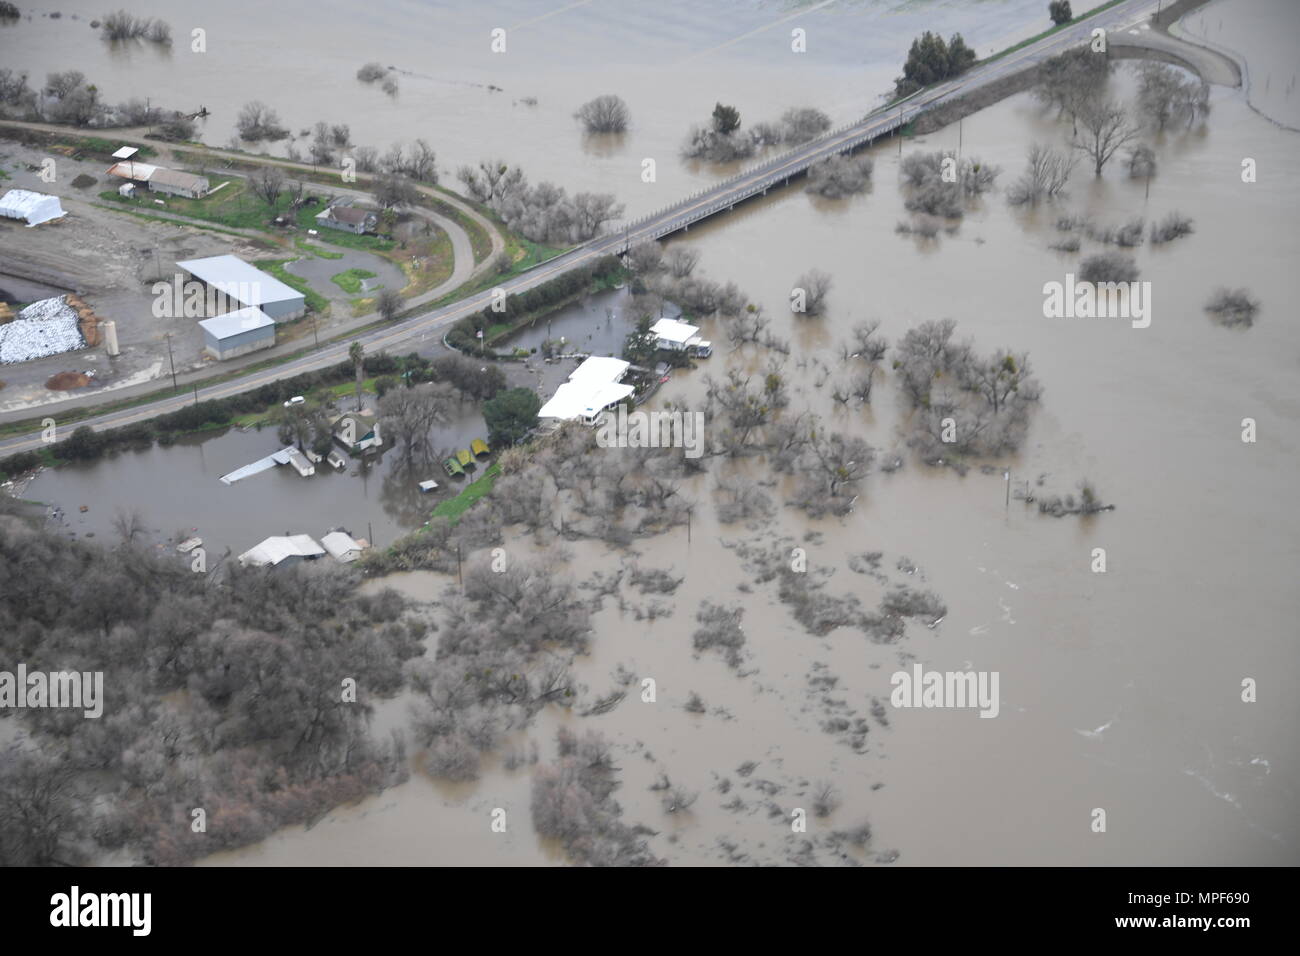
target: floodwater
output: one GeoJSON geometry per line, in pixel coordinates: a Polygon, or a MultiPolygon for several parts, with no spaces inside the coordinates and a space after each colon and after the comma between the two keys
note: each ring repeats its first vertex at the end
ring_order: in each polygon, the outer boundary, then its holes
{"type": "MultiPolygon", "coordinates": [[[[869,409],[833,408],[827,383],[845,377],[835,349],[856,322],[877,317],[892,342],[919,321],[950,316],[983,352],[1002,345],[1029,352],[1045,393],[1024,448],[989,474],[928,469],[910,460],[898,473],[872,475],[847,519],[812,522],[786,508],[760,532],[716,524],[709,476],[685,489],[699,504],[692,527],[635,543],[636,559],[591,542],[568,545],[567,571],[580,581],[632,562],[686,577],[668,599],[623,591],[631,605],[665,604],[673,613],[650,620],[608,599],[578,675],[596,697],[613,689],[616,667],[658,681],[658,701],[643,704],[635,684],[615,711],[591,719],[544,713],[529,734],[548,762],[559,723],[602,730],[619,744],[624,820],[652,827],[651,848],[674,863],[792,863],[800,849],[788,817],[818,780],[832,781],[844,804],[826,820],[809,819],[809,837],[871,821],[873,854],[899,850],[899,864],[1294,864],[1299,861],[1295,619],[1300,517],[1290,503],[1297,466],[1299,330],[1290,315],[1300,289],[1292,214],[1300,197],[1295,136],[1247,105],[1243,92],[1215,88],[1208,126],[1153,138],[1160,165],[1148,197],[1113,164],[1098,181],[1081,165],[1058,206],[1022,213],[993,193],[951,234],[928,242],[894,234],[904,212],[896,143],[878,146],[872,191],[842,203],[817,202],[794,187],[693,229],[679,241],[700,249],[708,276],[737,282],[791,342],[792,412],[808,407],[886,451],[900,449],[902,410],[893,376],[884,374],[869,409]],[[884,648],[844,630],[819,639],[804,632],[766,586],[754,586],[732,544],[783,536],[807,549],[810,569],[834,569],[828,589],[874,603],[880,587],[847,567],[850,554],[879,550],[891,582],[917,580],[894,568],[904,556],[949,608],[945,621],[884,648]],[[1049,251],[1058,213],[1084,213],[1105,224],[1177,210],[1196,220],[1194,235],[1133,252],[1154,297],[1151,327],[1136,330],[1124,319],[1044,319],[1042,285],[1076,269],[1080,256],[1049,251]],[[864,755],[822,729],[827,704],[808,678],[833,673],[833,697],[863,716],[872,697],[888,701],[890,673],[917,661],[934,670],[998,671],[1001,712],[887,709],[888,728],[873,721],[864,755]],[[745,606],[746,676],[691,648],[695,612],[703,599],[745,606]],[[1002,467],[1038,494],[1069,493],[1086,477],[1117,510],[1087,519],[1045,517],[1006,494],[1002,467]],[[814,266],[834,276],[829,314],[822,320],[795,320],[786,303],[796,276],[814,266]],[[1263,305],[1253,329],[1221,328],[1202,309],[1217,286],[1246,287],[1263,305]],[[650,786],[660,772],[700,795],[689,811],[666,815],[650,786]],[[1241,181],[1241,157],[1256,159],[1258,182],[1241,181]],[[1245,417],[1258,421],[1257,443],[1239,440],[1245,417]],[[1091,573],[1092,550],[1106,549],[1108,572],[1091,573]],[[1258,703],[1240,701],[1244,679],[1258,681],[1258,703]],[[682,708],[691,691],[705,700],[705,715],[682,708]],[[1094,808],[1106,810],[1107,832],[1091,832],[1094,808]]],[[[575,188],[615,188],[617,163],[676,141],[686,82],[709,99],[745,96],[741,112],[765,117],[809,101],[846,120],[849,100],[882,87],[906,38],[935,7],[914,3],[850,56],[847,28],[804,68],[763,71],[755,43],[789,33],[786,23],[703,56],[755,22],[777,22],[790,8],[756,3],[710,9],[691,30],[684,9],[593,3],[522,26],[506,73],[479,74],[457,58],[437,62],[447,77],[507,76],[495,100],[449,84],[427,111],[446,120],[445,161],[464,149],[510,156],[509,139],[530,134],[529,170],[575,188]],[[565,116],[617,61],[663,78],[643,88],[664,117],[626,93],[637,119],[635,146],[586,156],[565,116]],[[556,38],[567,24],[589,59],[529,48],[529,31],[556,38]],[[542,99],[533,115],[506,99],[532,93],[542,99]],[[695,61],[665,54],[689,34],[695,61]]],[[[264,864],[432,863],[556,865],[564,860],[528,826],[529,773],[486,761],[480,782],[451,788],[425,778],[415,760],[411,782],[209,863],[264,864]],[[492,809],[507,810],[507,833],[490,831],[492,809]]],[[[957,148],[1002,167],[1002,187],[1018,174],[1029,141],[1059,142],[1062,130],[1019,95],[902,150],[957,148]]],[[[735,364],[760,367],[767,355],[728,355],[722,330],[705,323],[715,357],[664,386],[663,399],[698,405],[705,377],[735,364]]],[[[942,7],[945,23],[972,33],[1005,31],[1027,6],[942,7]]],[[[1263,23],[1232,38],[1257,77],[1284,70],[1263,23]]],[[[436,599],[454,579],[418,573],[385,580],[420,599],[436,599]]],[[[883,6],[843,4],[799,15],[883,21],[883,6]]],[[[661,161],[659,185],[674,196],[703,174],[661,161]]],[[[518,12],[447,12],[453,24],[525,21],[518,12]]],[[[359,29],[411,39],[421,28],[393,31],[393,6],[359,29]]],[[[310,65],[331,81],[355,68],[325,52],[310,65]]],[[[624,185],[618,194],[638,210],[656,205],[624,185]]],[[[401,725],[403,700],[381,713],[378,724],[401,725]]],[[[1246,0],[1229,0],[1221,9],[1245,17],[1246,0]]],[[[533,549],[523,538],[509,543],[512,556],[533,549]]],[[[333,22],[328,6],[308,32],[333,22]]],[[[416,84],[403,77],[402,104],[416,84]]]]}

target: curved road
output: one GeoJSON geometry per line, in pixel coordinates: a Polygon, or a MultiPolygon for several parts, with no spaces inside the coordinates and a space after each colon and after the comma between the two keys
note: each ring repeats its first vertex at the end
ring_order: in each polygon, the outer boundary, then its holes
{"type": "MultiPolygon", "coordinates": [[[[1093,28],[1102,27],[1110,33],[1139,26],[1157,10],[1157,0],[1128,0],[1013,53],[975,67],[956,79],[926,90],[905,102],[870,113],[866,118],[756,166],[653,215],[625,224],[619,232],[598,238],[500,283],[507,294],[520,293],[610,253],[619,254],[637,242],[666,236],[790,180],[814,162],[859,147],[911,121],[927,109],[1032,66],[1067,49],[1089,42],[1093,28]]],[[[358,337],[367,352],[392,350],[421,341],[490,304],[493,290],[488,290],[358,337]]],[[[198,401],[224,398],[270,382],[346,361],[350,342],[340,342],[268,369],[198,390],[198,401]]],[[[196,401],[190,392],[135,407],[79,421],[96,429],[119,427],[179,409],[196,401]]],[[[0,441],[0,457],[41,446],[40,432],[0,441]]]]}

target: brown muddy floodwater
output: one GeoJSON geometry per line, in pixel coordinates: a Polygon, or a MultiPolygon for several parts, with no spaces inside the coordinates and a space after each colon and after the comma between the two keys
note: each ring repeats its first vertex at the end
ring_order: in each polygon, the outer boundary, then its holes
{"type": "MultiPolygon", "coordinates": [[[[1243,92],[1216,88],[1207,126],[1154,138],[1160,166],[1148,196],[1114,163],[1098,181],[1081,165],[1057,206],[1022,213],[993,193],[951,234],[928,242],[894,234],[904,211],[894,142],[877,147],[873,189],[847,202],[817,202],[794,187],[689,232],[710,278],[736,281],[790,341],[791,412],[809,408],[886,452],[904,449],[898,385],[887,370],[868,409],[834,407],[827,383],[844,376],[835,348],[856,322],[877,317],[892,343],[917,322],[951,316],[983,352],[1001,346],[1029,352],[1045,393],[1021,454],[963,476],[908,460],[900,472],[872,475],[848,518],[810,521],[788,508],[760,531],[716,523],[710,475],[685,488],[698,505],[692,528],[634,543],[635,557],[589,541],[567,545],[566,569],[580,581],[634,562],[686,576],[672,597],[607,600],[577,677],[597,695],[610,690],[616,668],[658,681],[657,703],[642,703],[634,687],[611,713],[589,719],[544,712],[526,736],[550,762],[558,724],[603,730],[618,746],[624,821],[653,827],[652,850],[675,864],[792,863],[801,849],[788,821],[818,780],[832,781],[843,803],[826,821],[809,817],[809,836],[870,821],[874,836],[864,863],[897,849],[899,864],[1294,864],[1300,861],[1295,568],[1300,564],[1300,517],[1291,500],[1299,460],[1296,322],[1300,140],[1247,105],[1243,92]],[[735,546],[784,538],[807,549],[810,569],[834,569],[828,590],[874,603],[881,585],[849,568],[850,555],[881,550],[887,578],[935,589],[950,609],[935,629],[912,628],[897,645],[873,645],[856,631],[811,637],[745,566],[735,546]],[[1044,319],[1042,285],[1076,269],[1081,255],[1051,252],[1058,214],[1086,214],[1105,224],[1177,210],[1195,219],[1194,235],[1133,253],[1154,296],[1151,327],[1136,330],[1124,319],[1044,319]],[[999,671],[1002,710],[990,721],[969,710],[888,710],[860,755],[823,727],[830,695],[859,716],[890,695],[890,673],[917,660],[929,669],[999,671]],[[745,676],[690,647],[696,609],[702,600],[745,606],[745,676]],[[1087,519],[1047,517],[1005,494],[1002,467],[1037,494],[1068,493],[1087,477],[1118,510],[1087,519]],[[1224,329],[1202,311],[1217,286],[1247,287],[1263,306],[1253,329],[1224,329]],[[828,316],[796,322],[787,309],[794,278],[813,266],[835,277],[828,316]],[[666,815],[650,786],[661,772],[701,796],[687,812],[666,815]],[[1242,679],[1258,680],[1259,703],[1240,702],[1242,679]],[[1106,548],[1108,573],[1090,572],[1092,548],[1106,548]],[[1241,182],[1241,158],[1256,159],[1259,181],[1241,182]],[[1257,419],[1259,441],[1240,442],[1244,417],[1257,419]],[[1090,832],[1091,810],[1107,810],[1107,833],[1090,832]],[[823,673],[839,678],[828,696],[809,684],[823,673]],[[699,716],[682,707],[693,691],[707,704],[699,716]],[[637,615],[656,602],[672,614],[637,615]]],[[[166,75],[174,95],[228,111],[258,94],[277,105],[291,125],[350,120],[360,142],[421,134],[387,116],[417,110],[447,166],[499,154],[570,188],[613,189],[638,213],[713,177],[672,158],[686,124],[729,96],[756,120],[806,102],[844,121],[869,104],[895,70],[898,51],[937,9],[983,49],[1025,21],[1040,4],[908,5],[892,19],[885,4],[840,4],[802,14],[825,31],[826,55],[774,70],[762,41],[788,51],[789,9],[764,3],[675,6],[590,3],[566,14],[526,4],[419,14],[415,5],[385,4],[347,33],[331,29],[352,7],[327,4],[308,20],[279,4],[257,38],[239,35],[240,7],[168,6],[172,26],[208,21],[228,52],[175,69],[147,50],[75,64],[119,99],[166,75]],[[607,89],[630,100],[636,125],[623,145],[584,146],[568,115],[584,98],[607,89]],[[403,78],[397,102],[351,83],[351,73],[369,58],[437,77],[403,78]],[[295,19],[295,48],[317,50],[309,62],[268,56],[242,71],[283,17],[295,19]],[[518,23],[503,63],[450,37],[518,23]],[[631,170],[643,155],[660,155],[658,186],[639,191],[631,170]],[[320,90],[343,84],[329,116],[319,115],[320,90]],[[301,68],[317,82],[278,82],[277,71],[301,68]],[[222,87],[193,76],[220,68],[222,87]],[[504,86],[492,94],[463,81],[504,86]]],[[[213,856],[209,864],[562,864],[565,859],[530,830],[530,767],[507,770],[496,754],[476,784],[444,786],[414,768],[409,783],[243,850],[213,856]],[[490,831],[492,809],[507,810],[507,833],[490,831]]],[[[1001,187],[1019,174],[1030,141],[1064,143],[1062,130],[1022,94],[964,120],[961,150],[1002,167],[1001,187]]],[[[767,354],[728,354],[721,328],[705,323],[715,357],[668,383],[659,399],[700,405],[706,375],[766,363],[767,354]]],[[[1224,40],[1276,86],[1290,69],[1264,25],[1224,40]]],[[[434,601],[455,579],[421,572],[379,581],[434,601]]],[[[401,697],[379,711],[376,732],[410,724],[401,697]]],[[[903,152],[957,147],[954,128],[903,145],[903,152]]],[[[43,40],[16,65],[45,69],[53,40],[43,40]]],[[[1203,16],[1248,16],[1252,3],[1228,0],[1203,16]]],[[[512,556],[532,550],[528,538],[510,538],[512,556]]],[[[20,28],[51,35],[57,26],[37,20],[20,28]]],[[[1131,97],[1131,75],[1116,76],[1116,92],[1131,97]]]]}

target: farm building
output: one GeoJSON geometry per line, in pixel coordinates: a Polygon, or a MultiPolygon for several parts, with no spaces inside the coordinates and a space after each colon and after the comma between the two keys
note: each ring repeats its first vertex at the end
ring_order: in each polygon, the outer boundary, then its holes
{"type": "Polygon", "coordinates": [[[631,364],[626,361],[607,357],[589,357],[571,373],[568,380],[559,387],[554,395],[538,412],[539,419],[550,419],[558,422],[577,419],[594,425],[601,412],[633,395],[634,387],[620,383],[631,364]]]}
{"type": "Polygon", "coordinates": [[[275,322],[261,310],[254,307],[247,307],[198,322],[204,333],[205,348],[215,359],[224,360],[274,346],[276,339],[275,322]]]}
{"type": "Polygon", "coordinates": [[[301,534],[289,536],[271,536],[238,557],[241,566],[269,566],[280,567],[299,563],[304,560],[314,560],[324,555],[326,550],[309,535],[301,534]]]}
{"type": "Polygon", "coordinates": [[[116,163],[107,170],[107,174],[126,180],[138,188],[146,188],[154,192],[194,199],[202,198],[211,190],[208,178],[172,169],[128,159],[116,163]]]}
{"type": "Polygon", "coordinates": [[[374,233],[378,225],[378,218],[374,213],[367,210],[350,206],[335,204],[317,214],[315,218],[318,226],[345,231],[356,234],[374,233]]]}
{"type": "Polygon", "coordinates": [[[221,255],[201,259],[178,261],[175,265],[197,279],[222,292],[241,306],[258,308],[277,323],[301,317],[306,311],[305,295],[233,255],[221,255]]]}
{"type": "Polygon", "coordinates": [[[58,197],[21,189],[10,189],[0,199],[0,216],[24,220],[29,227],[60,218],[65,215],[58,197]]]}

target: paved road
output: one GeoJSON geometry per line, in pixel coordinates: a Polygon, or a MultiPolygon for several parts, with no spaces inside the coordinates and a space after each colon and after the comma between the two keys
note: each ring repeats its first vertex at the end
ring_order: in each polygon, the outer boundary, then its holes
{"type": "MultiPolygon", "coordinates": [[[[890,132],[933,107],[1032,66],[1067,49],[1089,41],[1093,28],[1102,27],[1110,33],[1139,26],[1157,10],[1157,0],[1128,0],[1002,58],[973,68],[961,77],[924,91],[899,105],[871,113],[866,118],[756,166],[653,215],[624,225],[618,232],[594,240],[500,283],[507,294],[520,293],[610,253],[622,253],[632,244],[669,235],[792,179],[818,160],[856,148],[890,132]]],[[[455,303],[410,318],[359,337],[366,352],[410,350],[412,346],[441,334],[453,323],[490,305],[493,290],[486,290],[455,303]]],[[[198,400],[224,398],[276,380],[337,364],[347,358],[348,342],[337,343],[269,369],[198,390],[198,400]]],[[[170,412],[195,402],[191,392],[137,407],[81,421],[96,429],[118,427],[170,412]]],[[[0,457],[41,446],[38,432],[0,442],[0,457]]],[[[46,415],[45,409],[33,409],[34,414],[46,415]]],[[[57,410],[48,413],[57,420],[57,410]]]]}

